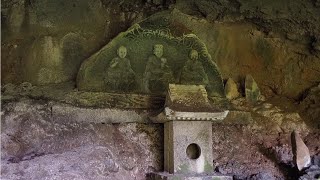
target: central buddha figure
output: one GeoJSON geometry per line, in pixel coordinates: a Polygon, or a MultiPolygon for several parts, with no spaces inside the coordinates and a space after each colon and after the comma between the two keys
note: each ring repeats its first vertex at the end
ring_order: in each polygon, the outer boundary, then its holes
{"type": "Polygon", "coordinates": [[[150,92],[163,93],[168,88],[168,84],[175,81],[171,70],[169,66],[168,65],[167,60],[163,55],[163,45],[159,44],[155,44],[153,50],[153,55],[149,56],[144,75],[144,85],[145,91],[150,92]]]}

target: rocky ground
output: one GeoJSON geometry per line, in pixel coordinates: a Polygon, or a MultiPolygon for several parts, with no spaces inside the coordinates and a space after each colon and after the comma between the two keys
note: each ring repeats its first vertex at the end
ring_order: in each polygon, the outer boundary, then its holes
{"type": "MultiPolygon", "coordinates": [[[[70,116],[72,105],[63,104],[47,100],[32,99],[20,96],[19,100],[3,101],[1,116],[1,166],[1,179],[147,179],[149,173],[163,170],[163,126],[159,124],[133,122],[129,123],[106,123],[97,111],[92,112],[88,111],[86,118],[70,116]],[[69,109],[63,112],[59,110],[59,106],[69,109]]],[[[304,173],[299,174],[294,165],[290,137],[291,131],[296,130],[300,134],[307,146],[314,161],[319,161],[320,153],[320,123],[318,118],[319,106],[318,96],[319,86],[311,90],[300,103],[284,98],[276,97],[259,102],[254,105],[247,103],[243,97],[231,101],[231,111],[225,122],[213,124],[213,152],[215,172],[233,176],[236,179],[296,179],[304,173]]],[[[116,113],[124,114],[120,119],[133,118],[126,111],[120,110],[116,113]]],[[[143,112],[135,112],[137,117],[134,121],[139,121],[145,117],[143,112]]],[[[319,177],[319,170],[316,174],[312,174],[313,178],[319,177]]],[[[113,111],[107,111],[103,116],[107,116],[113,111]]]]}

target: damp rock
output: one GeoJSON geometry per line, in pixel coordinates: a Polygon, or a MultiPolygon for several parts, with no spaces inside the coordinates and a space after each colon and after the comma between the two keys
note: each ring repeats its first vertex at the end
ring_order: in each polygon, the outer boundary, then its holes
{"type": "Polygon", "coordinates": [[[32,89],[32,84],[29,82],[24,82],[22,83],[18,86],[18,90],[20,95],[25,95],[29,93],[32,89]]]}
{"type": "Polygon", "coordinates": [[[25,10],[26,4],[25,6],[25,1],[24,1],[18,0],[20,1],[13,1],[15,2],[9,9],[7,16],[8,16],[7,19],[6,25],[8,26],[12,34],[13,33],[18,33],[21,31],[22,27],[23,24],[26,17],[25,18],[25,14],[26,8],[25,10]]]}
{"type": "Polygon", "coordinates": [[[163,4],[163,0],[152,0],[153,4],[158,5],[159,5],[163,4]]]}
{"type": "Polygon", "coordinates": [[[316,155],[312,157],[312,163],[311,163],[312,165],[304,171],[302,175],[299,178],[299,180],[303,180],[316,179],[320,179],[320,155],[316,155]]]}
{"type": "Polygon", "coordinates": [[[294,130],[301,132],[308,133],[309,131],[307,124],[305,122],[297,112],[285,112],[285,110],[284,109],[269,103],[265,102],[263,102],[253,108],[253,118],[262,118],[260,121],[261,123],[260,127],[264,129],[267,129],[273,131],[273,132],[290,133],[294,130]],[[267,127],[264,126],[268,123],[267,127]],[[255,117],[255,115],[259,116],[255,117]]]}
{"type": "Polygon", "coordinates": [[[310,179],[314,180],[312,179],[319,180],[320,178],[320,168],[317,166],[311,166],[310,168],[306,170],[304,174],[299,177],[299,180],[312,180],[310,179]]]}
{"type": "Polygon", "coordinates": [[[313,156],[312,160],[312,164],[318,166],[320,169],[320,155],[315,155],[317,156],[313,156]]]}
{"type": "Polygon", "coordinates": [[[302,139],[296,131],[293,131],[291,135],[292,150],[293,154],[293,158],[294,162],[297,167],[298,170],[300,171],[310,166],[311,162],[311,160],[310,153],[308,148],[305,144],[302,139]]]}
{"type": "MultiPolygon", "coordinates": [[[[9,102],[2,106],[1,125],[1,179],[132,179],[133,177],[137,179],[145,179],[145,175],[149,173],[151,168],[155,171],[160,171],[161,167],[162,130],[160,126],[127,123],[113,124],[83,121],[76,121],[79,118],[70,116],[72,110],[68,109],[68,105],[64,106],[68,114],[62,113],[50,103],[26,100],[18,102],[9,102]]],[[[89,118],[94,119],[100,113],[93,113],[89,118]]]]}
{"type": "Polygon", "coordinates": [[[258,99],[258,101],[266,101],[266,97],[264,95],[260,95],[258,99]]]}
{"type": "Polygon", "coordinates": [[[5,94],[14,94],[16,90],[16,85],[15,85],[11,83],[7,83],[9,84],[4,84],[6,85],[2,86],[1,91],[5,94]]]}
{"type": "Polygon", "coordinates": [[[226,117],[223,121],[224,124],[232,124],[247,125],[253,122],[253,119],[250,112],[242,111],[229,111],[228,115],[226,117]]]}
{"type": "Polygon", "coordinates": [[[307,93],[305,95],[304,99],[301,101],[300,106],[305,114],[307,114],[313,121],[314,122],[318,122],[318,118],[320,117],[320,83],[319,85],[309,89],[307,93]]]}
{"type": "Polygon", "coordinates": [[[276,146],[272,148],[274,152],[275,156],[276,159],[278,163],[282,163],[284,164],[291,165],[292,160],[293,156],[290,148],[288,145],[283,145],[279,146],[276,146]]]}
{"type": "Polygon", "coordinates": [[[230,99],[234,99],[238,97],[239,97],[239,93],[238,90],[237,85],[234,81],[233,79],[229,78],[226,83],[225,88],[225,92],[227,99],[232,100],[230,99]]]}
{"type": "Polygon", "coordinates": [[[271,173],[267,172],[260,172],[260,173],[252,175],[248,178],[246,179],[249,180],[274,180],[276,179],[271,173]]]}
{"type": "Polygon", "coordinates": [[[261,93],[260,94],[260,90],[257,84],[254,79],[251,75],[247,75],[245,79],[245,94],[247,101],[252,102],[253,102],[253,103],[258,101],[261,93]]]}

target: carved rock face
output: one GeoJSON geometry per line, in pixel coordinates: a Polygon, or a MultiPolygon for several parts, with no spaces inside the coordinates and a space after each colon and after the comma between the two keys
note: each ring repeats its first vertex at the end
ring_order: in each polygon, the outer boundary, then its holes
{"type": "MultiPolygon", "coordinates": [[[[79,90],[84,91],[127,93],[140,93],[160,95],[164,95],[169,83],[179,84],[183,79],[183,84],[191,84],[205,85],[209,96],[217,96],[224,97],[224,90],[221,75],[215,63],[208,52],[205,44],[194,34],[176,33],[170,33],[176,31],[175,22],[168,19],[170,14],[161,14],[135,25],[125,32],[121,33],[108,44],[95,54],[86,60],[82,65],[79,71],[77,81],[77,86],[79,90]],[[114,55],[119,46],[126,46],[128,53],[126,57],[126,68],[121,68],[125,71],[129,71],[135,76],[134,83],[134,87],[130,88],[113,88],[109,85],[105,83],[104,77],[110,74],[111,69],[109,67],[113,66],[114,55]],[[193,60],[196,62],[194,65],[190,62],[193,60]]],[[[123,78],[120,76],[114,76],[118,78],[111,81],[120,82],[128,78],[123,78]]],[[[119,71],[120,74],[126,74],[119,71]]]]}
{"type": "Polygon", "coordinates": [[[305,168],[309,167],[311,163],[311,159],[308,147],[305,144],[299,135],[296,131],[293,131],[291,135],[292,147],[292,149],[294,157],[294,162],[300,172],[302,170],[305,168]]]}
{"type": "Polygon", "coordinates": [[[190,54],[190,58],[195,61],[198,60],[198,52],[195,50],[191,50],[190,54]]]}
{"type": "Polygon", "coordinates": [[[156,45],[155,44],[154,49],[153,51],[155,56],[159,58],[161,58],[163,55],[163,46],[161,45],[156,45]]]}
{"type": "Polygon", "coordinates": [[[118,50],[118,56],[121,58],[125,58],[127,54],[127,49],[123,46],[121,46],[118,50]]]}

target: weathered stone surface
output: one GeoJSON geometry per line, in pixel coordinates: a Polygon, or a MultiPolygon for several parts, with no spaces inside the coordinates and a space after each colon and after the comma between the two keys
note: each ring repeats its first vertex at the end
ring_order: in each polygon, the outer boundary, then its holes
{"type": "Polygon", "coordinates": [[[311,179],[309,180],[314,179],[319,180],[320,178],[320,167],[318,166],[310,166],[310,168],[306,170],[304,174],[299,177],[299,180],[307,180],[311,179]]]}
{"type": "Polygon", "coordinates": [[[238,98],[238,99],[231,101],[231,109],[228,115],[224,121],[221,122],[224,124],[246,124],[251,127],[251,131],[258,132],[264,129],[270,133],[290,133],[295,130],[304,134],[305,135],[309,133],[310,127],[318,128],[316,126],[309,126],[308,122],[301,114],[297,112],[299,110],[294,106],[292,107],[291,101],[286,100],[286,98],[282,98],[270,101],[270,100],[263,102],[259,102],[252,107],[252,104],[247,102],[245,98],[238,98]],[[282,105],[278,104],[282,102],[282,105]]]}
{"type": "Polygon", "coordinates": [[[13,83],[10,83],[6,84],[2,86],[1,87],[1,92],[7,94],[8,95],[17,93],[16,92],[16,85],[12,84],[13,83]]]}
{"type": "Polygon", "coordinates": [[[69,33],[64,36],[60,39],[56,37],[50,36],[46,36],[36,39],[33,43],[27,58],[26,63],[25,71],[26,73],[24,79],[25,79],[33,84],[38,85],[65,82],[74,79],[77,72],[83,59],[84,51],[84,40],[79,34],[73,33],[69,33]]]}
{"type": "Polygon", "coordinates": [[[120,94],[101,92],[84,92],[78,91],[74,89],[74,83],[66,83],[56,84],[41,86],[30,86],[29,87],[30,83],[25,82],[17,86],[12,84],[4,85],[2,88],[2,95],[1,102],[4,103],[11,102],[20,99],[31,99],[36,100],[43,99],[51,101],[63,103],[71,105],[75,107],[100,108],[110,108],[146,110],[158,109],[164,106],[165,100],[164,96],[151,95],[137,94],[120,94]],[[23,85],[29,85],[25,87],[23,85]]]}
{"type": "Polygon", "coordinates": [[[153,3],[157,5],[160,5],[164,3],[164,1],[162,0],[152,0],[153,3]]]}
{"type": "Polygon", "coordinates": [[[183,84],[198,85],[202,85],[206,86],[209,82],[207,74],[205,72],[204,68],[202,64],[199,60],[199,54],[197,50],[192,49],[190,52],[189,57],[189,58],[182,69],[180,77],[180,83],[183,84]]]}
{"type": "MultiPolygon", "coordinates": [[[[195,33],[206,45],[210,54],[220,69],[223,78],[231,77],[237,79],[251,73],[259,85],[262,92],[267,96],[277,94],[298,98],[303,92],[318,82],[320,64],[319,57],[319,10],[318,2],[305,0],[301,1],[294,0],[292,3],[264,0],[260,3],[248,1],[223,1],[219,0],[209,1],[205,0],[197,1],[178,1],[173,6],[173,0],[163,2],[164,6],[144,1],[133,2],[129,0],[115,2],[107,0],[93,0],[87,1],[77,0],[77,3],[51,0],[41,1],[37,0],[26,4],[23,0],[4,0],[2,4],[2,35],[3,39],[1,56],[2,62],[2,82],[20,83],[28,80],[24,70],[34,41],[49,35],[57,40],[70,33],[78,34],[86,40],[82,44],[85,50],[84,57],[88,57],[120,32],[124,31],[134,23],[140,21],[147,16],[170,5],[172,9],[177,8],[171,16],[174,20],[172,32],[183,32],[176,35],[195,33]],[[307,11],[295,13],[301,11],[301,7],[306,7],[307,11]],[[292,40],[285,40],[286,36],[292,40]]],[[[55,79],[56,73],[44,68],[43,74],[53,73],[49,78],[55,79]]]]}
{"type": "Polygon", "coordinates": [[[267,172],[262,172],[257,174],[250,176],[252,177],[246,178],[249,180],[276,180],[276,179],[271,173],[267,172]]]}
{"type": "MultiPolygon", "coordinates": [[[[8,83],[14,81],[18,83],[28,81],[34,84],[63,82],[71,80],[75,80],[79,65],[83,60],[97,50],[104,44],[114,37],[120,32],[125,30],[132,25],[133,22],[141,21],[147,14],[151,14],[165,8],[166,5],[160,6],[142,1],[137,2],[127,1],[122,2],[105,0],[77,0],[73,2],[66,2],[62,0],[37,0],[30,2],[25,2],[25,0],[5,0],[2,4],[1,8],[2,32],[2,45],[3,49],[2,60],[2,67],[6,70],[1,71],[4,82],[8,83]],[[53,52],[47,51],[49,58],[55,54],[60,54],[59,57],[54,56],[53,60],[58,61],[62,67],[52,67],[46,59],[41,59],[40,54],[45,50],[51,49],[49,47],[37,48],[33,48],[45,37],[52,37],[54,50],[59,52],[53,52]],[[78,37],[75,38],[68,35],[76,34],[78,37]],[[30,57],[35,55],[36,53],[39,59],[30,57]],[[37,75],[46,75],[42,78],[37,75]],[[40,81],[42,83],[34,83],[40,81]]],[[[40,43],[43,45],[49,45],[52,43],[40,43]]]]}
{"type": "Polygon", "coordinates": [[[214,110],[211,106],[209,102],[208,95],[204,86],[200,85],[188,85],[170,84],[169,87],[166,100],[166,106],[174,110],[180,111],[193,112],[204,112],[212,110],[210,109],[214,110]]]}
{"type": "Polygon", "coordinates": [[[5,85],[1,87],[1,92],[2,90],[3,94],[8,95],[19,95],[24,96],[30,94],[30,93],[33,89],[33,87],[31,83],[27,82],[24,82],[19,85],[18,86],[10,83],[9,84],[5,84],[5,85]]]}
{"type": "MultiPolygon", "coordinates": [[[[110,61],[115,57],[117,48],[121,46],[127,47],[128,53],[127,57],[130,59],[131,66],[136,76],[137,87],[129,92],[150,93],[160,94],[165,92],[168,83],[179,83],[186,63],[189,62],[189,56],[190,51],[194,50],[198,52],[200,64],[204,71],[206,86],[209,96],[224,96],[222,80],[219,70],[208,52],[204,43],[195,35],[189,32],[188,34],[181,30],[175,28],[175,19],[171,17],[172,11],[157,14],[133,26],[125,32],[121,33],[109,43],[88,59],[81,65],[77,79],[77,85],[79,90],[92,91],[108,91],[107,87],[103,80],[104,74],[110,65],[110,61]],[[161,52],[159,56],[155,53],[159,50],[155,47],[160,47],[161,52]]],[[[190,80],[188,84],[193,83],[192,78],[190,80]]],[[[182,83],[187,84],[184,78],[182,83]]]]}
{"type": "Polygon", "coordinates": [[[292,165],[292,161],[293,157],[291,145],[290,147],[288,144],[284,144],[280,146],[273,146],[272,149],[275,155],[275,157],[278,163],[282,163],[288,165],[292,165]]]}
{"type": "Polygon", "coordinates": [[[55,119],[60,119],[61,121],[65,120],[72,119],[76,120],[77,122],[81,122],[104,123],[123,123],[138,122],[143,123],[147,121],[147,118],[145,113],[139,113],[139,114],[133,110],[129,110],[109,109],[106,108],[102,109],[93,109],[74,107],[68,105],[62,104],[56,104],[51,106],[51,110],[52,118],[55,119]]]}
{"type": "MultiPolygon", "coordinates": [[[[28,104],[19,102],[3,103],[1,111],[1,132],[2,178],[11,179],[17,178],[26,179],[42,177],[49,179],[56,174],[61,179],[73,179],[87,179],[89,173],[94,177],[104,179],[147,179],[146,174],[163,171],[163,126],[154,124],[119,123],[115,124],[104,124],[99,121],[89,122],[77,121],[78,116],[73,116],[56,119],[51,117],[51,104],[43,100],[34,101],[28,104]],[[102,177],[98,171],[105,168],[108,174],[102,177]],[[90,162],[97,165],[94,172],[90,165],[90,162]],[[61,165],[61,171],[56,170],[61,165]],[[120,171],[116,172],[118,166],[120,171]],[[80,158],[86,159],[83,162],[80,158]],[[34,169],[41,166],[41,169],[34,169]],[[49,169],[53,169],[52,174],[49,169]]],[[[238,125],[214,124],[212,137],[213,149],[212,153],[215,170],[226,175],[231,175],[238,179],[243,179],[262,172],[269,172],[278,179],[287,179],[295,177],[290,165],[292,158],[288,160],[290,156],[287,149],[287,144],[290,144],[286,128],[271,132],[276,116],[266,119],[262,116],[258,116],[252,111],[253,122],[247,125],[238,125]],[[261,128],[256,128],[251,124],[257,124],[261,128]]],[[[304,127],[302,118],[295,119],[295,128],[303,127],[308,129],[300,129],[299,131],[305,133],[309,132],[306,142],[312,155],[319,154],[319,132],[317,127],[304,127]]],[[[285,108],[275,112],[274,105],[264,103],[263,107],[257,105],[257,113],[261,107],[264,111],[271,110],[267,116],[271,114],[288,114],[285,108]]],[[[66,109],[74,109],[74,107],[60,106],[66,109]]],[[[314,177],[311,171],[306,177],[314,177]]],[[[97,113],[98,120],[104,118],[97,113]]],[[[88,114],[97,111],[90,109],[88,114]]],[[[290,115],[291,118],[297,118],[297,115],[290,115]]]]}
{"type": "Polygon", "coordinates": [[[222,122],[222,123],[227,124],[231,124],[235,125],[236,124],[247,125],[253,122],[253,119],[251,115],[251,112],[241,111],[230,110],[227,116],[226,117],[222,122]]]}
{"type": "Polygon", "coordinates": [[[245,96],[247,100],[247,101],[252,102],[254,103],[258,101],[260,94],[260,90],[257,84],[251,75],[247,75],[245,79],[245,96]]]}
{"type": "Polygon", "coordinates": [[[219,15],[218,16],[217,21],[241,21],[245,20],[257,25],[265,31],[270,32],[274,32],[284,34],[289,33],[293,35],[295,41],[302,40],[298,43],[306,43],[309,36],[315,35],[316,38],[319,33],[320,29],[318,22],[319,20],[318,14],[319,6],[319,1],[290,1],[290,3],[284,2],[266,0],[258,1],[251,1],[239,0],[235,2],[230,0],[222,1],[224,0],[215,0],[211,1],[207,0],[191,0],[187,3],[182,0],[177,0],[177,8],[187,14],[200,16],[210,20],[210,14],[213,12],[219,15]],[[295,12],[301,7],[305,7],[309,10],[298,13],[295,12]],[[304,21],[308,21],[307,26],[303,26],[304,21]],[[290,19],[296,19],[296,21],[290,21],[290,19]]]}
{"type": "Polygon", "coordinates": [[[155,173],[151,175],[152,178],[150,179],[155,180],[177,180],[175,179],[183,180],[195,180],[193,179],[202,180],[231,180],[234,178],[231,176],[226,176],[214,174],[181,174],[175,173],[177,174],[161,173],[155,173]]]}
{"type": "Polygon", "coordinates": [[[135,73],[133,71],[131,66],[130,61],[127,57],[126,59],[127,52],[127,48],[124,46],[120,46],[117,51],[117,57],[113,58],[109,66],[106,68],[106,72],[104,80],[107,88],[114,91],[124,91],[126,92],[133,89],[136,83],[135,73]]]}
{"type": "Polygon", "coordinates": [[[211,122],[195,121],[172,121],[164,123],[164,170],[170,173],[209,173],[213,171],[212,160],[212,132],[211,122]]]}
{"type": "Polygon", "coordinates": [[[291,135],[291,139],[292,149],[294,157],[293,159],[296,166],[299,171],[300,171],[310,166],[311,164],[311,160],[310,153],[308,148],[305,144],[302,139],[296,131],[293,131],[291,135]]]}
{"type": "Polygon", "coordinates": [[[315,126],[320,125],[319,116],[320,118],[320,84],[308,90],[304,98],[300,103],[300,106],[302,110],[303,114],[307,115],[311,119],[313,124],[315,124],[315,126]]]}
{"type": "Polygon", "coordinates": [[[297,112],[286,112],[281,108],[272,104],[265,102],[264,102],[254,108],[252,114],[253,119],[259,119],[259,121],[254,121],[253,127],[252,128],[257,130],[266,128],[271,131],[275,132],[279,132],[290,133],[294,130],[298,131],[296,132],[301,132],[308,133],[308,127],[306,123],[297,112]]]}
{"type": "Polygon", "coordinates": [[[41,108],[41,103],[35,101],[29,100],[23,100],[25,101],[20,101],[16,103],[15,102],[11,103],[7,103],[3,110],[8,111],[15,111],[22,112],[26,113],[35,112],[40,109],[45,111],[44,113],[48,114],[52,120],[57,121],[67,121],[72,118],[75,122],[84,123],[123,123],[138,122],[142,123],[147,122],[147,111],[143,111],[139,113],[133,110],[125,110],[106,108],[84,108],[71,106],[66,104],[51,102],[47,102],[43,105],[46,109],[41,108]]]}
{"type": "Polygon", "coordinates": [[[312,157],[312,162],[309,168],[305,169],[305,170],[301,176],[300,175],[299,180],[318,179],[317,180],[320,178],[320,156],[318,155],[317,157],[317,155],[312,157]]]}
{"type": "Polygon", "coordinates": [[[239,93],[237,85],[233,80],[232,78],[229,78],[226,83],[225,86],[225,90],[226,98],[230,99],[228,100],[234,99],[238,97],[239,97],[240,94],[239,93]]]}
{"type": "MultiPolygon", "coordinates": [[[[244,24],[240,16],[232,14],[228,17],[224,20],[218,18],[214,24],[209,21],[199,18],[194,18],[194,16],[204,16],[202,10],[194,9],[199,4],[205,3],[202,8],[207,8],[209,13],[213,11],[210,9],[224,9],[224,6],[229,8],[234,6],[236,3],[227,4],[231,1],[217,2],[203,0],[195,2],[189,1],[178,1],[176,6],[179,10],[176,10],[172,13],[177,25],[187,33],[191,31],[195,34],[207,45],[208,51],[217,64],[223,77],[228,78],[230,77],[236,80],[249,74],[253,75],[260,88],[264,95],[271,96],[275,94],[285,95],[289,97],[298,97],[300,93],[304,91],[318,82],[320,62],[318,57],[310,54],[308,50],[309,45],[301,45],[283,40],[281,35],[276,34],[269,37],[263,32],[258,30],[249,24],[244,24]],[[228,21],[227,18],[231,21],[236,21],[240,20],[242,23],[220,23],[223,21],[228,21]],[[187,15],[178,11],[180,10],[186,13],[192,15],[187,15]],[[238,35],[243,33],[243,37],[238,35]],[[296,80],[301,78],[301,82],[296,80]],[[298,52],[303,54],[296,54],[298,52]]],[[[221,18],[228,13],[224,11],[217,16],[221,18]]],[[[255,2],[248,2],[249,9],[255,2]]],[[[272,6],[271,3],[266,3],[265,6],[272,6]]],[[[266,24],[270,25],[268,19],[266,24]]],[[[305,3],[310,5],[309,1],[305,3]]],[[[255,11],[255,7],[251,10],[255,11]]],[[[310,30],[313,31],[312,27],[310,30]]]]}
{"type": "Polygon", "coordinates": [[[169,121],[176,121],[174,120],[183,121],[217,121],[222,120],[228,115],[228,110],[220,109],[220,107],[215,106],[215,103],[210,103],[209,98],[208,100],[208,95],[203,85],[187,85],[169,84],[169,87],[167,95],[164,109],[161,113],[156,116],[150,116],[150,119],[154,122],[159,123],[163,123],[169,121]]]}
{"type": "Polygon", "coordinates": [[[14,163],[2,164],[2,178],[7,179],[44,179],[46,178],[53,179],[110,179],[115,178],[120,179],[122,175],[124,177],[130,176],[130,174],[118,164],[116,158],[112,153],[108,147],[102,146],[90,146],[86,147],[82,147],[76,148],[68,152],[64,152],[60,154],[55,154],[39,155],[31,156],[25,159],[19,163],[14,163]],[[15,169],[20,169],[20,173],[15,173],[15,169]],[[120,176],[116,176],[117,173],[121,174],[120,176]]]}
{"type": "Polygon", "coordinates": [[[2,109],[1,118],[1,179],[8,179],[111,179],[129,179],[134,178],[141,179],[145,179],[146,174],[155,171],[160,171],[162,166],[162,147],[163,129],[160,125],[127,124],[106,124],[99,122],[90,122],[76,121],[77,117],[59,118],[52,118],[50,106],[42,103],[31,106],[24,104],[17,106],[7,107],[2,109]]]}
{"type": "Polygon", "coordinates": [[[8,28],[10,33],[16,34],[20,32],[22,30],[21,28],[25,19],[25,1],[21,0],[17,0],[19,1],[16,1],[11,5],[7,11],[8,15],[7,23],[8,28]]]}

